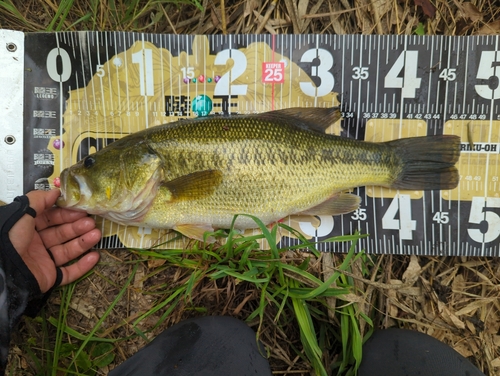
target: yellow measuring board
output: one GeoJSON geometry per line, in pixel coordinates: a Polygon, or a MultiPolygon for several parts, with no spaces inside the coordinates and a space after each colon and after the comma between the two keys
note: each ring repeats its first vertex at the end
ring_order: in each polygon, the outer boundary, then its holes
{"type": "Polygon", "coordinates": [[[461,137],[461,156],[457,166],[460,172],[460,184],[455,190],[442,192],[443,198],[452,200],[471,201],[473,197],[499,197],[500,157],[500,121],[476,120],[472,121],[460,120],[450,120],[445,123],[444,128],[444,134],[456,135],[461,137]]]}

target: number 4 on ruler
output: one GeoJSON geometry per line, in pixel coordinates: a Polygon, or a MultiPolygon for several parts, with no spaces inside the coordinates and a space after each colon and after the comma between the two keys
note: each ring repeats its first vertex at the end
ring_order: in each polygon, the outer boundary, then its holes
{"type": "Polygon", "coordinates": [[[403,98],[415,98],[416,94],[416,89],[420,88],[421,78],[417,78],[418,51],[403,51],[385,77],[384,87],[389,88],[398,88],[402,89],[401,94],[403,98]],[[404,69],[403,77],[399,77],[400,72],[404,69]]]}
{"type": "Polygon", "coordinates": [[[400,239],[405,240],[412,240],[412,231],[416,230],[416,221],[411,219],[411,199],[409,195],[404,194],[400,194],[393,199],[382,219],[382,225],[383,229],[394,230],[399,230],[400,239]],[[399,210],[399,219],[396,219],[396,217],[399,210]]]}

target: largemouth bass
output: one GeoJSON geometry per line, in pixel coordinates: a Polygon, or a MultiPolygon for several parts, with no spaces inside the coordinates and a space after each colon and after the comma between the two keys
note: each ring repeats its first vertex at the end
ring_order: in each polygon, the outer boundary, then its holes
{"type": "MultiPolygon", "coordinates": [[[[154,127],[126,136],[64,170],[61,175],[61,195],[58,205],[98,215],[124,225],[142,226],[159,229],[172,228],[189,237],[202,239],[204,231],[220,228],[230,228],[235,214],[248,214],[258,217],[267,225],[292,214],[337,215],[357,210],[361,198],[345,191],[358,186],[373,185],[397,189],[430,190],[452,189],[458,185],[459,174],[454,166],[459,157],[460,139],[455,136],[433,136],[409,138],[380,143],[372,143],[326,134],[324,130],[340,118],[339,108],[293,108],[252,115],[216,116],[185,120],[154,127]]],[[[243,229],[255,227],[255,222],[247,216],[238,216],[234,227],[243,229]]]]}

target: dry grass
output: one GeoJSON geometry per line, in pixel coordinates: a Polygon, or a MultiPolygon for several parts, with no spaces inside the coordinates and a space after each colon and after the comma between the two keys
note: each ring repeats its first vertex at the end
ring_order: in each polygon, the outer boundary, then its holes
{"type": "MultiPolygon", "coordinates": [[[[110,8],[107,2],[76,2],[66,18],[56,17],[61,13],[58,3],[50,0],[4,1],[0,17],[0,27],[31,31],[50,29],[140,30],[155,33],[201,34],[226,33],[314,33],[412,34],[419,26],[427,34],[462,35],[499,33],[500,29],[500,5],[494,0],[453,1],[437,0],[365,0],[349,1],[267,0],[201,1],[202,10],[192,5],[170,4],[158,1],[137,1],[133,13],[125,17],[127,6],[123,0],[115,2],[115,8],[110,8]],[[13,4],[24,20],[14,16],[6,5],[13,4]]],[[[409,328],[430,334],[453,347],[489,375],[500,375],[500,265],[499,259],[446,257],[375,256],[367,276],[361,272],[362,264],[353,265],[350,277],[356,282],[357,292],[351,298],[373,321],[376,328],[395,326],[409,328]]],[[[144,337],[150,338],[164,328],[191,316],[209,314],[223,314],[245,319],[259,304],[259,293],[252,284],[228,277],[215,281],[207,278],[193,287],[189,299],[180,299],[177,308],[163,318],[164,311],[158,311],[133,326],[138,317],[167,297],[165,292],[190,280],[189,270],[166,264],[151,258],[144,261],[140,255],[123,250],[102,252],[102,262],[91,276],[77,284],[68,314],[68,321],[73,329],[81,333],[88,333],[113,301],[134,267],[138,268],[132,284],[104,322],[99,334],[108,338],[134,337],[116,346],[117,352],[113,364],[119,364],[146,343],[137,333],[149,331],[144,337]]],[[[278,326],[274,320],[276,311],[265,311],[266,318],[260,328],[258,319],[249,324],[259,330],[263,341],[271,349],[270,357],[275,375],[309,375],[309,365],[292,348],[300,346],[299,332],[292,318],[284,316],[278,326]]],[[[33,374],[31,357],[23,349],[27,338],[35,349],[45,346],[40,334],[42,323],[26,319],[14,341],[11,363],[18,374],[33,374]]],[[[55,293],[47,309],[47,315],[57,317],[61,298],[55,293]]],[[[319,259],[310,266],[318,276],[328,272],[319,259]]],[[[56,329],[48,325],[42,334],[54,335],[56,329]]],[[[75,342],[74,337],[65,334],[64,341],[75,342]]],[[[106,374],[106,367],[99,370],[98,374],[106,374]]],[[[331,316],[333,326],[340,324],[331,316]]],[[[335,255],[333,259],[342,259],[343,255],[335,255]]],[[[304,257],[294,253],[293,258],[304,257]]],[[[331,301],[332,306],[341,302],[331,301]]]]}
{"type": "Polygon", "coordinates": [[[184,1],[158,1],[146,0],[103,2],[92,0],[77,2],[68,1],[34,0],[27,1],[10,0],[1,2],[0,27],[27,31],[54,30],[139,30],[152,33],[199,34],[275,33],[378,34],[412,34],[421,22],[427,34],[457,35],[494,34],[500,30],[500,8],[497,1],[489,0],[464,1],[424,0],[376,0],[336,1],[320,0],[316,1],[302,0],[253,0],[243,1],[239,0],[219,1],[199,0],[202,9],[193,5],[183,5],[184,1]],[[13,13],[12,8],[18,9],[13,13]]]}

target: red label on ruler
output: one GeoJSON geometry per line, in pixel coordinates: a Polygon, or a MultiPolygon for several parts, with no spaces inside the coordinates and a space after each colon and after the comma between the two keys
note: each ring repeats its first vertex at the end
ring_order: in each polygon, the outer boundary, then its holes
{"type": "Polygon", "coordinates": [[[284,62],[262,62],[262,83],[284,83],[284,74],[285,66],[284,62]]]}

